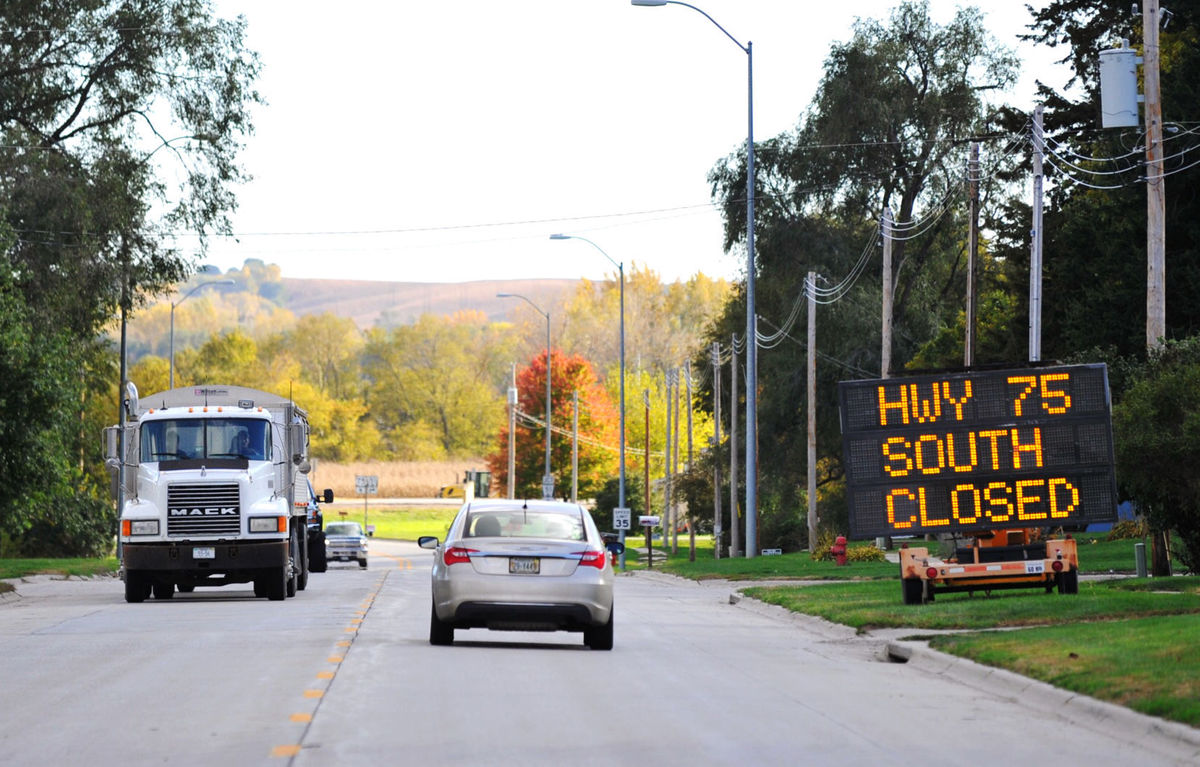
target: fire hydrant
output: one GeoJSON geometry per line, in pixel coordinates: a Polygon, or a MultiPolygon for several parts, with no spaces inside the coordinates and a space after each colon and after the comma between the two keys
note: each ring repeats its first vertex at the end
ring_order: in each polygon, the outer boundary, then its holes
{"type": "Polygon", "coordinates": [[[845,536],[840,535],[836,537],[835,542],[830,548],[830,552],[834,557],[837,565],[841,566],[847,564],[847,548],[845,536]]]}

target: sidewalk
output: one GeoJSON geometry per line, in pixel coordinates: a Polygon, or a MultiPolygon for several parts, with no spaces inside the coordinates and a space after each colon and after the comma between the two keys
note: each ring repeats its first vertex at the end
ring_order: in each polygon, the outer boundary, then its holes
{"type": "Polygon", "coordinates": [[[632,571],[621,576],[654,579],[675,583],[689,583],[725,596],[722,600],[738,608],[791,624],[824,640],[861,646],[868,655],[881,662],[902,663],[924,673],[943,676],[958,684],[966,685],[998,696],[1017,699],[1032,709],[1062,718],[1072,725],[1108,731],[1119,728],[1133,743],[1150,736],[1168,743],[1174,752],[1171,758],[1200,765],[1200,729],[1140,713],[1121,706],[1067,690],[1002,669],[988,666],[931,649],[927,642],[913,637],[947,633],[964,633],[959,630],[936,630],[905,628],[890,628],[859,633],[852,627],[831,622],[819,617],[798,613],[745,596],[740,589],[752,586],[824,584],[829,581],[745,581],[713,580],[696,581],[657,571],[632,571]]]}

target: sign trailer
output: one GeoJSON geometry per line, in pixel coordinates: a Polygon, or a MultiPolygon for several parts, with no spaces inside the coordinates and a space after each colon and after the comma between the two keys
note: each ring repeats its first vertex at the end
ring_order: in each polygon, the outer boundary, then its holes
{"type": "Polygon", "coordinates": [[[944,562],[929,556],[926,548],[906,548],[900,552],[906,602],[930,600],[934,589],[967,591],[1055,584],[1066,593],[1078,591],[1075,540],[1037,541],[1041,530],[1115,521],[1117,505],[1111,427],[1111,402],[1104,364],[973,371],[839,383],[839,395],[851,538],[942,534],[974,536],[975,543],[944,562]]]}

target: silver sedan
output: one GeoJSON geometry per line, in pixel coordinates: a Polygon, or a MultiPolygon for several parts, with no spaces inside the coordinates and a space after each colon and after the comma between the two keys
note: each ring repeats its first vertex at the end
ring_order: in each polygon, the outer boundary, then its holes
{"type": "Polygon", "coordinates": [[[561,502],[488,499],[465,503],[452,522],[444,542],[433,536],[419,538],[419,546],[434,550],[430,644],[452,645],[455,629],[485,628],[508,631],[582,631],[585,644],[592,649],[611,650],[613,642],[613,571],[608,551],[619,553],[622,543],[605,544],[589,512],[578,504],[561,502]]]}

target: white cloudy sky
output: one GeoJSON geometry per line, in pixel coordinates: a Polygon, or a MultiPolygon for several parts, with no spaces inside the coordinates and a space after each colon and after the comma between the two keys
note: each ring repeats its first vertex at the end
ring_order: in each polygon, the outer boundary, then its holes
{"type": "MultiPolygon", "coordinates": [[[[567,232],[591,239],[615,261],[650,267],[667,280],[685,279],[697,272],[734,279],[742,273],[742,256],[723,254],[720,216],[712,206],[706,174],[715,162],[745,142],[747,127],[747,56],[706,18],[685,7],[634,8],[627,0],[340,0],[217,0],[219,14],[247,16],[249,46],[260,53],[264,66],[259,88],[269,104],[260,110],[243,161],[256,180],[241,189],[234,238],[215,241],[203,261],[225,271],[252,257],[280,265],[286,277],[445,282],[514,278],[603,278],[615,273],[611,263],[584,242],[550,242],[550,233],[567,232]]],[[[754,43],[754,138],[762,140],[792,128],[813,96],[831,42],[848,40],[854,17],[886,18],[893,1],[817,2],[810,0],[695,0],[740,43],[754,43]]],[[[1034,75],[1045,78],[1052,56],[1016,42],[1028,16],[1018,0],[982,0],[989,30],[1026,59],[1024,78],[1012,101],[1031,105],[1034,75]]],[[[948,21],[959,2],[930,0],[935,21],[948,21]]]]}

